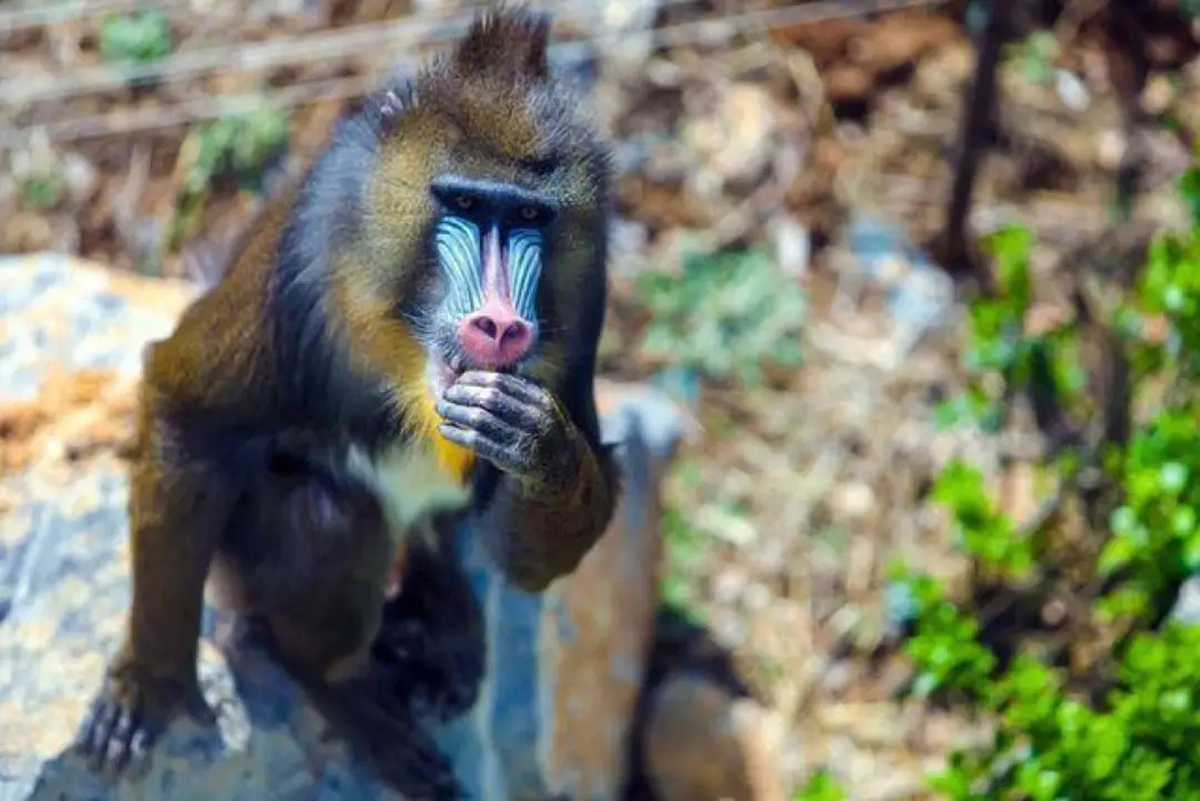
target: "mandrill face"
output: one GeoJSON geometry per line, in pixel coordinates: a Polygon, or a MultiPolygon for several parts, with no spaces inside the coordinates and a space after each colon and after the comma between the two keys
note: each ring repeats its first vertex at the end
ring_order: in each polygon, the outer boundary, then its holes
{"type": "Polygon", "coordinates": [[[446,70],[419,75],[409,95],[378,98],[369,118],[375,133],[364,156],[366,179],[362,214],[350,224],[358,231],[354,247],[361,260],[343,275],[342,308],[360,347],[384,378],[392,378],[407,416],[433,421],[426,413],[465,372],[503,373],[560,390],[572,363],[589,364],[605,306],[605,254],[610,193],[610,160],[593,126],[579,115],[581,107],[547,74],[540,45],[517,61],[494,60],[489,52],[468,50],[446,70]]]}
{"type": "Polygon", "coordinates": [[[427,373],[436,398],[465,370],[520,372],[522,366],[536,358],[540,335],[538,297],[548,230],[558,211],[552,198],[544,192],[508,183],[443,174],[429,187],[439,209],[433,231],[433,251],[441,297],[427,323],[432,339],[427,373]]]}

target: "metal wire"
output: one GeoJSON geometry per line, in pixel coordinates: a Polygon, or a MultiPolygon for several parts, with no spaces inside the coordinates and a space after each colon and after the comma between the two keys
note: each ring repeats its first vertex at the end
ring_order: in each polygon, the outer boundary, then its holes
{"type": "MultiPolygon", "coordinates": [[[[72,74],[47,76],[0,86],[0,102],[19,107],[30,102],[59,101],[73,96],[118,90],[132,82],[151,80],[169,81],[203,73],[263,69],[410,49],[421,44],[441,45],[460,37],[470,25],[474,15],[463,15],[448,19],[410,17],[386,23],[365,24],[346,29],[295,37],[285,40],[224,45],[179,54],[154,64],[120,68],[108,66],[88,68],[72,74]]],[[[660,29],[644,29],[664,38],[662,44],[678,44],[682,40],[702,41],[706,32],[719,32],[722,26],[736,25],[746,28],[822,21],[914,6],[939,4],[928,0],[847,0],[807,3],[709,18],[660,29]]],[[[630,35],[628,29],[608,34],[607,41],[630,35]]],[[[592,41],[606,41],[605,36],[595,36],[592,41]]]]}
{"type": "Polygon", "coordinates": [[[222,45],[179,54],[157,63],[118,68],[108,66],[88,68],[66,75],[57,75],[12,82],[0,88],[0,103],[18,107],[34,102],[60,101],[75,96],[118,90],[133,82],[144,81],[170,81],[202,74],[246,70],[262,70],[288,65],[394,51],[401,48],[411,48],[428,41],[439,41],[465,31],[471,20],[465,17],[449,21],[412,17],[390,23],[363,25],[352,28],[274,41],[222,45]]]}
{"type": "MultiPolygon", "coordinates": [[[[279,42],[221,46],[174,57],[171,62],[135,72],[143,77],[168,78],[238,69],[257,69],[369,54],[385,59],[402,40],[408,50],[448,45],[461,36],[474,17],[465,15],[445,21],[410,18],[381,26],[377,24],[279,42]]],[[[0,151],[18,147],[34,129],[42,129],[51,141],[71,141],[99,136],[125,134],[218,118],[244,109],[260,107],[264,100],[278,109],[324,100],[347,100],[369,92],[381,72],[405,59],[391,59],[361,76],[301,83],[264,93],[192,99],[164,107],[71,117],[48,123],[0,130],[0,151]]],[[[829,0],[718,16],[656,28],[646,28],[593,35],[586,41],[558,43],[551,47],[554,56],[565,64],[586,60],[594,47],[642,33],[656,46],[678,46],[725,41],[737,35],[750,35],[773,27],[869,15],[883,11],[943,5],[946,0],[829,0]]],[[[72,81],[56,78],[31,84],[19,90],[26,103],[122,88],[135,73],[106,68],[85,70],[72,81]]],[[[0,100],[12,98],[0,92],[0,100]]]]}
{"type": "Polygon", "coordinates": [[[148,10],[161,10],[169,12],[187,8],[186,2],[166,2],[150,0],[77,0],[77,2],[70,2],[0,13],[0,34],[8,34],[73,20],[78,20],[113,13],[127,13],[148,10]]]}
{"type": "MultiPolygon", "coordinates": [[[[0,85],[0,104],[20,108],[32,102],[60,101],[77,96],[119,90],[133,82],[152,80],[167,81],[209,74],[273,69],[277,67],[356,57],[385,55],[393,52],[410,50],[422,44],[436,46],[456,39],[464,33],[475,18],[474,13],[449,16],[424,13],[386,22],[373,22],[338,30],[317,32],[273,41],[219,45],[172,55],[151,64],[115,67],[106,65],[0,85]]],[[[571,3],[549,4],[562,19],[590,26],[597,21],[566,13],[571,3]]],[[[446,10],[451,13],[487,5],[486,0],[474,0],[446,10]]],[[[662,0],[662,6],[680,5],[695,0],[662,0]]],[[[128,5],[131,0],[107,0],[104,5],[128,5]]]]}

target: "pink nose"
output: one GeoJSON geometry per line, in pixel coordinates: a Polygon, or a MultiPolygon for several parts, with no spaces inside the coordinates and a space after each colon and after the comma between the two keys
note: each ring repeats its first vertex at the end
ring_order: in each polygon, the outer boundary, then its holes
{"type": "Polygon", "coordinates": [[[482,365],[494,368],[505,367],[517,361],[528,353],[533,343],[533,332],[530,324],[514,314],[497,309],[489,310],[485,309],[465,317],[459,328],[459,340],[470,359],[482,365]]]}

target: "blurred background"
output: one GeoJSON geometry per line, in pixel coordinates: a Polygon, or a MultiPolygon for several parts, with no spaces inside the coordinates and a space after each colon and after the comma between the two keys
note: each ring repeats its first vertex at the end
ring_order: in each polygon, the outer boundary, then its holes
{"type": "MultiPolygon", "coordinates": [[[[1191,137],[1200,119],[1200,50],[1192,0],[1037,0],[782,2],[739,0],[545,0],[554,17],[556,65],[584,88],[615,149],[619,173],[611,268],[612,300],[600,358],[604,376],[656,383],[688,411],[688,438],[665,486],[666,604],[729,650],[749,688],[783,724],[782,770],[792,798],[1194,798],[1200,787],[1199,640],[1185,624],[1199,613],[1188,578],[1200,562],[1192,342],[1200,337],[1200,250],[1193,231],[1200,198],[1191,137]]],[[[433,0],[178,0],[174,2],[6,0],[0,13],[0,253],[63,252],[137,274],[202,281],[276,181],[305,168],[338,117],[370,90],[461,35],[479,4],[433,0]]],[[[0,426],[0,451],[15,465],[18,429],[0,426]]]]}

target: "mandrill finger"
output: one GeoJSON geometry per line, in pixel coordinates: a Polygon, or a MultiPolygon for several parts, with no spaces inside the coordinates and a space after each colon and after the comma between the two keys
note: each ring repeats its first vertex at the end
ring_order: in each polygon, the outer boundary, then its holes
{"type": "Polygon", "coordinates": [[[142,728],[135,731],[129,742],[129,759],[127,771],[132,775],[136,776],[144,773],[149,766],[149,757],[151,746],[160,732],[152,728],[142,728]]]}
{"type": "Polygon", "coordinates": [[[539,407],[546,408],[550,400],[549,393],[543,388],[531,380],[520,376],[504,373],[481,371],[467,371],[462,374],[453,386],[471,386],[498,389],[515,399],[524,403],[539,407]]]}
{"type": "Polygon", "coordinates": [[[122,712],[121,707],[103,700],[95,710],[91,719],[88,724],[82,743],[83,750],[87,757],[91,768],[97,771],[103,769],[109,741],[112,732],[122,712]]]}
{"type": "Polygon", "coordinates": [[[528,431],[535,430],[545,416],[544,412],[539,408],[512,396],[499,387],[483,387],[475,385],[460,385],[456,384],[445,391],[444,400],[454,404],[477,407],[486,410],[501,420],[516,428],[528,431]]]}
{"type": "Polygon", "coordinates": [[[130,742],[136,732],[140,730],[133,715],[126,713],[121,715],[111,733],[107,750],[107,761],[111,769],[120,773],[126,766],[129,760],[130,752],[130,742]]]}
{"type": "Polygon", "coordinates": [[[467,406],[443,400],[437,404],[436,410],[445,421],[465,429],[475,430],[484,435],[499,442],[511,442],[519,436],[519,431],[487,410],[476,406],[467,406]]]}

